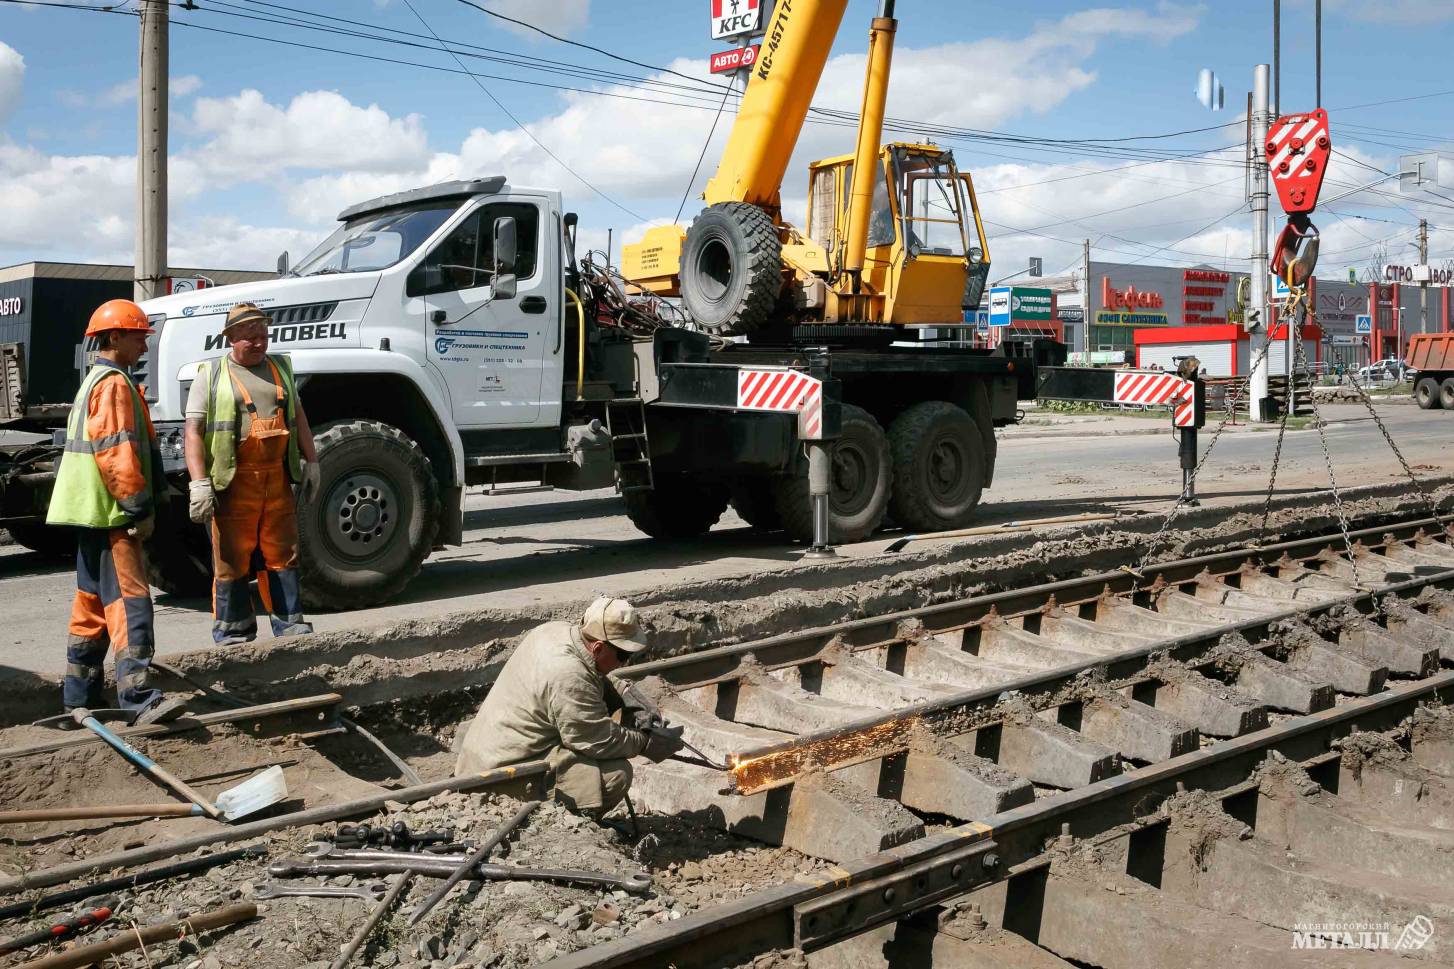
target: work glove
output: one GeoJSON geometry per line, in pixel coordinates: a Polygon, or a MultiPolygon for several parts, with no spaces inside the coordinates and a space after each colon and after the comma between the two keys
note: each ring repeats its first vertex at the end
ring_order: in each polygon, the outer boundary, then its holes
{"type": "Polygon", "coordinates": [[[152,536],[155,528],[155,515],[150,515],[136,521],[127,529],[127,535],[138,539],[144,542],[152,536]]]}
{"type": "Polygon", "coordinates": [[[664,725],[647,732],[647,742],[642,752],[643,756],[655,763],[659,763],[681,750],[684,746],[682,726],[664,725]]]}
{"type": "Polygon", "coordinates": [[[205,478],[189,482],[189,516],[196,524],[206,524],[214,517],[217,505],[215,492],[211,480],[205,478]]]}
{"type": "Polygon", "coordinates": [[[636,729],[647,732],[665,727],[666,723],[658,711],[636,707],[632,707],[628,709],[631,717],[631,725],[636,729]]]}
{"type": "Polygon", "coordinates": [[[305,503],[311,502],[318,492],[321,480],[321,472],[319,466],[316,462],[305,462],[303,466],[303,478],[299,491],[299,499],[305,503]]]}

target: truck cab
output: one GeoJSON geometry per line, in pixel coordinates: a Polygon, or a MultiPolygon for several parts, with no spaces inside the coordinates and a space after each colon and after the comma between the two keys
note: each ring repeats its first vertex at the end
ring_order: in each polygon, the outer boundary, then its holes
{"type": "MultiPolygon", "coordinates": [[[[444,183],[371,200],[342,211],[337,229],[312,252],[275,280],[164,297],[143,303],[157,331],[140,369],[171,474],[182,478],[182,432],[187,392],[201,362],[229,352],[221,330],[228,308],[242,301],[255,303],[272,317],[270,352],[290,355],[327,474],[316,507],[299,517],[305,555],[305,586],[317,606],[379,600],[403,587],[435,544],[460,541],[462,496],[472,461],[504,455],[560,454],[565,348],[563,217],[559,192],[512,186],[499,176],[444,183]]],[[[199,567],[206,561],[194,537],[189,550],[171,553],[168,586],[197,585],[176,580],[188,559],[199,567]]]]}

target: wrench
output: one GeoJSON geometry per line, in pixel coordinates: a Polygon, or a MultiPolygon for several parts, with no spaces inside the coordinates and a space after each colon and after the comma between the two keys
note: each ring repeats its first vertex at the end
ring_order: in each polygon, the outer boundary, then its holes
{"type": "MultiPolygon", "coordinates": [[[[340,850],[327,856],[302,859],[287,859],[270,864],[269,872],[276,877],[326,876],[339,874],[384,875],[412,871],[424,877],[446,878],[457,870],[463,859],[457,856],[354,850],[340,850]]],[[[565,869],[542,869],[501,865],[487,862],[476,865],[468,876],[475,880],[494,881],[535,880],[620,890],[642,894],[652,886],[651,875],[641,872],[621,876],[608,873],[565,869]]]]}
{"type": "Polygon", "coordinates": [[[295,885],[284,885],[274,882],[269,882],[256,887],[253,894],[254,900],[266,900],[288,896],[336,898],[357,898],[376,902],[382,899],[387,890],[388,886],[381,882],[368,883],[349,886],[305,884],[295,885]]]}

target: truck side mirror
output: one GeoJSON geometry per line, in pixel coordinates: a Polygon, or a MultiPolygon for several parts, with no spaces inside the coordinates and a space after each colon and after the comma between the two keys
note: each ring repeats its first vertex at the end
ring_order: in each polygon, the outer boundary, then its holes
{"type": "Polygon", "coordinates": [[[517,255],[517,232],[515,219],[509,216],[497,218],[494,223],[493,232],[494,271],[492,283],[492,298],[505,300],[514,299],[516,295],[517,280],[515,274],[517,255]]]}

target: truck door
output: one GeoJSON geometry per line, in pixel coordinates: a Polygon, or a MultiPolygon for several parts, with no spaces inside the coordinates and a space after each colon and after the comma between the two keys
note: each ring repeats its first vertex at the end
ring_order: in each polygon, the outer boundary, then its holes
{"type": "Polygon", "coordinates": [[[544,211],[534,200],[488,202],[467,217],[412,270],[406,283],[410,305],[423,307],[428,360],[446,379],[455,424],[461,428],[492,426],[526,427],[557,424],[560,396],[558,378],[545,387],[545,373],[559,371],[552,359],[559,322],[556,292],[547,264],[551,255],[541,246],[544,211]],[[517,229],[517,293],[515,299],[496,299],[492,290],[494,222],[501,217],[514,217],[517,229]]]}

